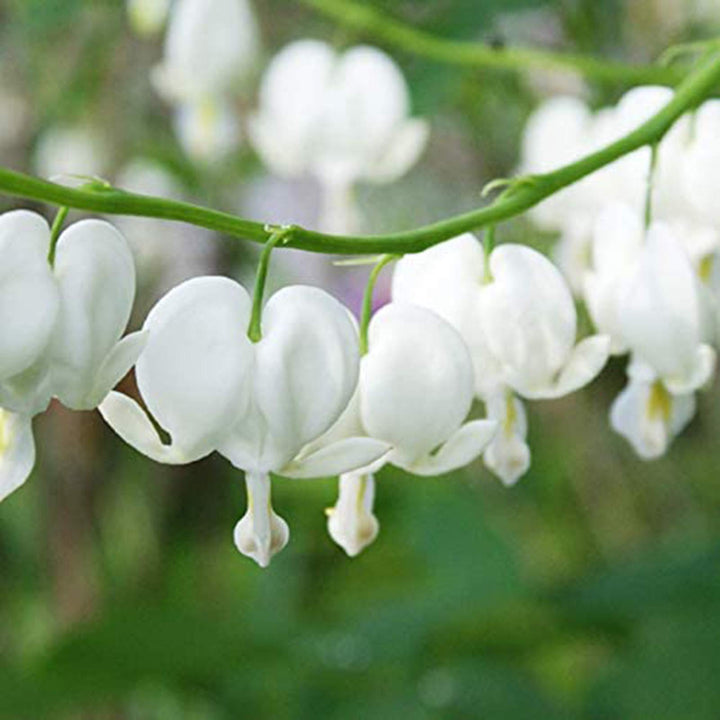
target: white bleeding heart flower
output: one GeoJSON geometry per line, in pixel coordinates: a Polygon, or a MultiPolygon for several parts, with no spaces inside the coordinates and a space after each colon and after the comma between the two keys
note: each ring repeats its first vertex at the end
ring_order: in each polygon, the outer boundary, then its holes
{"type": "Polygon", "coordinates": [[[673,395],[666,389],[661,381],[631,377],[625,388],[613,403],[610,414],[611,427],[628,440],[639,457],[645,460],[652,460],[663,455],[671,442],[688,424],[695,414],[696,404],[694,394],[673,395]]]}
{"type": "Polygon", "coordinates": [[[598,335],[587,338],[576,344],[577,316],[571,293],[565,280],[555,266],[541,254],[525,246],[508,244],[499,246],[490,254],[489,267],[492,280],[483,286],[480,296],[480,320],[490,351],[499,362],[504,383],[528,399],[555,398],[564,396],[586,385],[602,370],[608,358],[610,342],[608,336],[598,335]]]}
{"type": "Polygon", "coordinates": [[[188,463],[217,451],[246,473],[249,509],[234,531],[237,548],[264,567],[289,539],[287,525],[273,512],[270,502],[269,472],[295,477],[333,475],[368,464],[387,450],[385,445],[366,438],[349,437],[298,457],[303,448],[328,430],[347,405],[356,387],[359,359],[357,334],[348,310],[322,290],[301,286],[287,287],[273,295],[262,314],[262,338],[255,344],[246,336],[251,314],[251,300],[243,286],[223,277],[203,277],[186,281],[168,293],[150,312],[144,326],[149,335],[147,346],[136,366],[138,388],[149,413],[170,436],[170,443],[164,445],[149,416],[134,399],[112,392],[100,407],[103,417],[126,442],[156,461],[173,464],[188,463]]]}
{"type": "Polygon", "coordinates": [[[350,232],[357,221],[351,187],[358,181],[381,183],[393,181],[404,174],[414,165],[426,145],[429,129],[425,121],[409,117],[410,108],[409,93],[401,72],[389,56],[377,49],[365,46],[354,47],[339,55],[329,46],[319,41],[305,40],[292,43],[277,54],[266,71],[260,90],[259,109],[250,119],[249,132],[251,141],[263,161],[272,172],[283,177],[312,176],[320,182],[326,194],[324,213],[320,223],[326,230],[350,232]]]}
{"type": "Polygon", "coordinates": [[[0,460],[0,500],[24,482],[33,466],[35,453],[30,426],[31,417],[45,410],[53,396],[71,409],[86,410],[95,408],[135,362],[144,344],[145,334],[133,333],[120,340],[129,318],[135,293],[135,273],[130,251],[123,237],[107,221],[85,220],[70,226],[59,236],[52,267],[48,260],[51,232],[47,222],[36,213],[20,210],[0,215],[0,405],[3,409],[0,460]]]}
{"type": "Polygon", "coordinates": [[[196,102],[202,98],[219,96],[232,90],[234,84],[248,74],[254,64],[259,51],[259,32],[253,11],[247,0],[176,0],[171,11],[166,37],[162,63],[154,69],[153,79],[158,90],[171,102],[196,102]]]}
{"type": "Polygon", "coordinates": [[[206,96],[198,100],[179,104],[175,109],[174,126],[176,136],[185,153],[194,161],[209,164],[218,163],[236,150],[241,142],[241,135],[239,118],[234,106],[226,97],[219,96],[206,96]]]}
{"type": "Polygon", "coordinates": [[[80,126],[54,126],[44,131],[38,138],[33,155],[33,166],[37,174],[52,181],[72,185],[87,182],[86,178],[95,177],[104,177],[111,163],[111,154],[105,139],[92,127],[80,126]]]}
{"type": "Polygon", "coordinates": [[[570,290],[560,272],[543,256],[527,247],[506,244],[495,249],[487,260],[482,247],[473,235],[466,234],[414,255],[407,255],[397,263],[393,280],[393,297],[396,301],[413,303],[434,310],[458,330],[469,348],[474,365],[476,393],[488,405],[488,415],[500,423],[501,428],[485,456],[486,464],[507,484],[513,484],[529,465],[529,450],[525,443],[527,427],[524,409],[513,393],[529,399],[554,398],[573,392],[589,382],[600,372],[608,357],[610,340],[605,336],[592,336],[575,345],[577,317],[570,290]]]}
{"type": "Polygon", "coordinates": [[[153,35],[159,32],[163,29],[169,13],[171,5],[171,0],[127,0],[126,6],[130,23],[134,31],[140,35],[145,36],[153,35]]]}
{"type": "Polygon", "coordinates": [[[705,326],[698,278],[684,249],[667,226],[657,223],[649,228],[645,244],[633,275],[627,282],[620,299],[622,335],[637,361],[650,367],[669,392],[675,395],[686,395],[698,389],[711,378],[715,364],[715,352],[704,340],[705,326]]]}
{"type": "Polygon", "coordinates": [[[379,527],[372,513],[374,483],[373,474],[387,462],[414,474],[426,476],[443,474],[465,465],[482,453],[495,434],[497,423],[487,420],[465,421],[474,396],[472,360],[462,338],[452,326],[436,314],[423,308],[407,304],[391,303],[375,313],[368,327],[368,351],[362,358],[357,392],[340,421],[319,444],[327,442],[328,438],[364,435],[385,444],[391,450],[369,466],[354,470],[341,476],[339,502],[329,512],[328,528],[332,537],[350,556],[355,555],[375,538],[379,527]]]}

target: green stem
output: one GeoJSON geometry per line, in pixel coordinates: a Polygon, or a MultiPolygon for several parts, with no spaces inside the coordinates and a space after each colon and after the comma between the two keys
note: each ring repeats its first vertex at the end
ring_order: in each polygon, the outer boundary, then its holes
{"type": "MultiPolygon", "coordinates": [[[[507,220],[521,214],[562,189],[644,146],[658,143],[681,116],[701,103],[720,83],[720,53],[712,52],[703,57],[693,72],[678,86],[672,100],[654,116],[630,134],[591,154],[549,173],[519,179],[496,200],[488,206],[407,231],[376,235],[330,235],[291,226],[284,230],[284,245],[315,252],[350,254],[401,254],[414,253],[466,232],[475,230],[507,220]]],[[[195,205],[104,188],[74,189],[21,174],[4,168],[0,168],[0,192],[16,197],[47,202],[100,213],[142,216],[181,221],[230,235],[264,243],[273,235],[274,231],[263,224],[195,205]]]]}
{"type": "Polygon", "coordinates": [[[264,294],[270,259],[273,249],[285,238],[285,229],[273,232],[265,244],[259,258],[253,295],[251,316],[247,332],[249,339],[255,343],[260,341],[262,337],[262,307],[264,294]]]}
{"type": "Polygon", "coordinates": [[[50,241],[48,253],[48,261],[51,266],[54,266],[57,242],[61,233],[62,227],[69,212],[69,207],[61,206],[56,214],[52,224],[50,241]]]}
{"type": "Polygon", "coordinates": [[[495,246],[495,225],[491,225],[487,227],[483,241],[484,270],[483,283],[486,284],[492,282],[492,275],[490,269],[490,256],[495,246]]]}
{"type": "Polygon", "coordinates": [[[582,55],[547,51],[515,48],[496,48],[483,43],[451,40],[437,37],[407,25],[368,5],[354,0],[299,0],[305,5],[356,31],[369,34],[376,40],[400,50],[448,64],[469,67],[516,70],[523,71],[530,67],[543,69],[578,72],[586,77],[601,81],[634,84],[651,84],[674,85],[682,80],[683,74],[675,68],[626,64],[582,55]]]}
{"type": "Polygon", "coordinates": [[[368,350],[368,330],[370,321],[372,316],[374,291],[378,277],[383,268],[392,261],[397,260],[402,256],[399,255],[390,254],[382,256],[371,272],[368,279],[363,299],[360,324],[360,337],[359,342],[361,355],[367,354],[368,350]]]}

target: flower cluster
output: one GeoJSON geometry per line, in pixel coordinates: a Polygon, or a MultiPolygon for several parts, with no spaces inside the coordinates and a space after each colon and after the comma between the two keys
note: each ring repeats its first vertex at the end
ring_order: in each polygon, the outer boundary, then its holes
{"type": "MultiPolygon", "coordinates": [[[[610,337],[612,354],[629,356],[627,385],[610,409],[611,427],[627,439],[641,458],[659,457],[695,414],[695,392],[709,382],[714,371],[720,300],[720,216],[714,190],[720,166],[720,102],[711,100],[678,121],[655,148],[643,148],[548,199],[530,213],[540,228],[560,233],[556,257],[578,296],[584,300],[596,328],[610,337]]],[[[591,151],[634,130],[671,99],[673,92],[663,87],[638,87],[623,96],[616,106],[593,113],[578,98],[553,98],[538,109],[526,127],[522,166],[525,172],[543,172],[591,151]]]]}

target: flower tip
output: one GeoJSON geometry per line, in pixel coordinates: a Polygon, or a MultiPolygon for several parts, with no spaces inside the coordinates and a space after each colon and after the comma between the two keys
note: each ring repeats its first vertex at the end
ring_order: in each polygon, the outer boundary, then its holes
{"type": "Polygon", "coordinates": [[[234,543],[239,552],[252,559],[262,568],[268,567],[273,556],[279,552],[286,546],[289,539],[289,528],[285,520],[271,510],[269,529],[268,533],[257,532],[252,514],[249,510],[236,525],[234,531],[234,543]]]}

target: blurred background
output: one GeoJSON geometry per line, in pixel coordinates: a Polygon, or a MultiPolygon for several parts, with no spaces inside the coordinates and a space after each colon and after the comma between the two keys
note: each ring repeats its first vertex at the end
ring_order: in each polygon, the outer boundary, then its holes
{"type": "MultiPolygon", "coordinates": [[[[40,459],[29,482],[0,506],[0,718],[145,720],[465,718],[715,719],[720,711],[720,413],[716,388],[701,397],[699,414],[663,460],[643,464],[608,426],[607,409],[624,382],[620,363],[585,390],[563,401],[530,404],[532,470],[508,491],[478,463],[450,476],[423,480],[388,468],[379,475],[376,511],[382,527],[378,541],[352,561],[327,537],[323,509],[335,503],[335,480],[274,482],[275,509],[291,523],[292,541],[265,571],[236,552],[230,533],[245,507],[242,477],[218,456],[178,469],[156,465],[122,444],[94,413],[71,413],[56,405],[35,421],[40,459]]],[[[305,37],[324,39],[340,48],[374,39],[345,30],[292,0],[255,0],[259,40],[257,64],[230,100],[240,130],[215,154],[183,140],[173,109],[154,88],[150,75],[163,53],[163,28],[143,26],[120,0],[0,0],[0,163],[46,177],[75,173],[106,178],[121,187],[191,200],[265,221],[316,223],[319,191],[310,180],[282,180],[267,172],[247,141],[239,140],[246,115],[254,106],[263,66],[286,42],[305,37]]],[[[409,82],[414,114],[431,120],[430,142],[419,163],[395,184],[357,187],[362,224],[367,231],[406,228],[476,206],[483,184],[516,168],[524,120],[541,99],[558,92],[579,93],[596,106],[614,102],[627,87],[585,82],[573,75],[453,69],[390,49],[409,82]]],[[[439,35],[575,51],[633,62],[651,62],[668,45],[720,32],[720,3],[707,0],[372,0],[372,4],[439,35]]],[[[256,256],[256,247],[189,227],[155,221],[117,219],[136,251],[139,285],[134,328],[161,294],[185,277],[218,271],[248,282],[256,256]]],[[[323,283],[356,310],[367,269],[334,268],[326,257],[275,252],[272,282],[323,283]]],[[[552,241],[521,219],[500,228],[500,240],[518,239],[550,249],[552,241]]],[[[0,197],[2,211],[19,205],[0,197]]]]}

